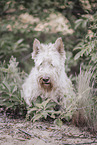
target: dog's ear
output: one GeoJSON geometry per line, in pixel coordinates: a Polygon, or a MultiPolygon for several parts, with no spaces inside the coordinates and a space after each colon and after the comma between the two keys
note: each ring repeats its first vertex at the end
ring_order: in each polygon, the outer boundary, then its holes
{"type": "Polygon", "coordinates": [[[55,47],[60,54],[65,57],[64,45],[62,41],[62,38],[61,37],[59,38],[55,41],[55,47]]]}
{"type": "Polygon", "coordinates": [[[33,47],[32,58],[34,59],[38,53],[40,48],[40,41],[36,39],[35,39],[33,43],[33,47]]]}
{"type": "Polygon", "coordinates": [[[64,47],[61,36],[60,38],[58,38],[55,42],[55,47],[59,53],[63,53],[64,51],[64,47]]]}

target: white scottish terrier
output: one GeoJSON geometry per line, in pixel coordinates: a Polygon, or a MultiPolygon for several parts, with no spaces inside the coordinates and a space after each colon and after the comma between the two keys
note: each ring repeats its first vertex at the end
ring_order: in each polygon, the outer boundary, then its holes
{"type": "Polygon", "coordinates": [[[33,45],[32,59],[34,59],[35,65],[36,66],[32,68],[31,72],[28,77],[25,81],[23,85],[24,98],[26,102],[29,106],[31,106],[31,102],[39,96],[43,97],[44,98],[50,98],[57,102],[59,100],[61,100],[61,103],[66,106],[66,102],[74,95],[72,84],[70,80],[67,76],[65,72],[65,68],[64,65],[66,57],[65,51],[64,50],[64,46],[61,38],[58,38],[53,45],[52,43],[46,45],[39,42],[39,40],[35,39],[33,45]]]}

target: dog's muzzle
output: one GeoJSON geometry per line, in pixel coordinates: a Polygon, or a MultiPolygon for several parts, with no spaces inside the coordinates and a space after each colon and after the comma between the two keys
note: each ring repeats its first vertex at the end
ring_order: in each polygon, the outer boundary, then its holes
{"type": "Polygon", "coordinates": [[[50,78],[51,77],[46,76],[45,77],[41,77],[39,80],[39,81],[41,88],[42,88],[47,91],[47,92],[52,90],[53,84],[52,86],[52,82],[50,78]]]}

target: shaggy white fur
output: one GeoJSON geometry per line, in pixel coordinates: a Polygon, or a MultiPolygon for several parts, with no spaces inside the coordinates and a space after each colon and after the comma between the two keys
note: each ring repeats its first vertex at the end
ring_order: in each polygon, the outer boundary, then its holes
{"type": "Polygon", "coordinates": [[[30,106],[33,99],[37,98],[39,96],[46,98],[52,98],[54,101],[61,100],[61,101],[65,106],[67,101],[74,95],[72,84],[70,80],[67,76],[65,72],[65,68],[64,65],[66,57],[64,49],[64,46],[61,38],[58,38],[54,44],[49,43],[51,44],[45,45],[40,43],[39,40],[35,39],[33,44],[33,48],[32,59],[34,59],[35,65],[35,67],[33,67],[30,74],[23,84],[23,88],[24,98],[27,104],[30,106]]]}

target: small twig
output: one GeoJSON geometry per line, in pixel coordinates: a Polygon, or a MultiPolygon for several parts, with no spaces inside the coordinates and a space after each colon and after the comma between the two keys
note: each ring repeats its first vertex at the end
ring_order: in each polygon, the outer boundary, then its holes
{"type": "Polygon", "coordinates": [[[41,137],[39,137],[35,135],[35,137],[36,137],[43,140],[43,141],[47,143],[48,141],[45,139],[41,137]]]}
{"type": "MultiPolygon", "coordinates": [[[[86,139],[88,137],[79,137],[83,134],[79,135],[76,136],[72,135],[63,134],[63,136],[71,138],[75,138],[86,139]]],[[[89,137],[88,139],[90,139],[89,137]]]]}
{"type": "Polygon", "coordinates": [[[18,129],[18,130],[31,137],[37,137],[35,138],[41,139],[45,142],[47,143],[48,141],[45,139],[41,137],[36,135],[32,135],[25,131],[20,129],[18,129]]]}
{"type": "Polygon", "coordinates": [[[25,131],[20,129],[17,129],[27,135],[31,136],[29,137],[35,137],[25,131]]]}
{"type": "Polygon", "coordinates": [[[58,131],[54,134],[53,132],[50,136],[50,137],[54,137],[60,133],[60,131],[58,131]],[[52,134],[53,134],[53,135],[52,136],[52,134]]]}

